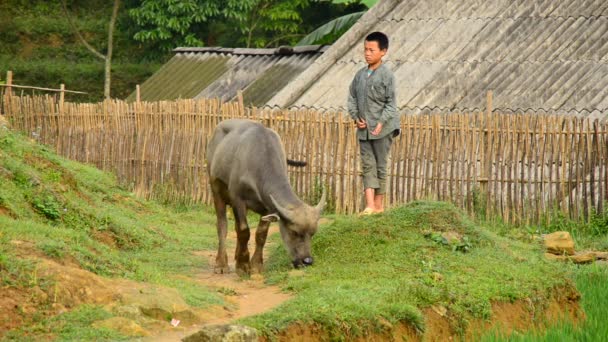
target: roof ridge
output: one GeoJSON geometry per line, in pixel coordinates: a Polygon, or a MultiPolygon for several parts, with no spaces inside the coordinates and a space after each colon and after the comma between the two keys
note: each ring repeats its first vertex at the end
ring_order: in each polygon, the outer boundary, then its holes
{"type": "MultiPolygon", "coordinates": [[[[600,109],[591,109],[587,108],[577,109],[573,108],[567,109],[538,108],[530,107],[497,107],[493,108],[493,112],[507,111],[516,113],[521,112],[541,112],[549,114],[552,113],[566,113],[570,114],[573,113],[580,114],[598,112],[600,113],[605,112],[608,118],[608,108],[600,109]]],[[[455,112],[465,112],[486,111],[485,107],[470,107],[454,108],[435,106],[406,106],[408,105],[399,107],[399,111],[411,110],[410,111],[416,110],[421,111],[437,111],[454,113],[455,112]]],[[[293,105],[288,107],[288,109],[300,110],[311,109],[325,112],[328,111],[346,111],[346,108],[342,107],[324,106],[293,105]]],[[[281,108],[281,107],[274,105],[266,105],[262,108],[281,108]]]]}
{"type": "Polygon", "coordinates": [[[418,21],[427,22],[434,21],[457,20],[480,20],[501,19],[505,19],[514,20],[522,18],[531,18],[554,19],[576,19],[580,18],[591,19],[600,19],[598,18],[608,19],[608,15],[600,14],[602,15],[591,15],[587,16],[583,15],[577,16],[551,16],[553,15],[543,16],[526,15],[520,16],[510,16],[506,17],[500,16],[472,17],[441,17],[423,18],[419,17],[409,18],[403,18],[397,19],[393,18],[387,19],[381,19],[380,22],[396,22],[400,23],[404,21],[412,22],[413,21],[418,21]]]}
{"type": "Polygon", "coordinates": [[[236,55],[286,55],[312,53],[321,53],[327,50],[328,45],[306,45],[304,46],[282,46],[275,48],[235,48],[213,47],[179,47],[172,50],[175,53],[186,53],[190,52],[201,53],[209,52],[222,53],[236,55]]]}
{"type": "MultiPolygon", "coordinates": [[[[511,64],[541,64],[558,62],[565,63],[574,63],[603,62],[608,63],[608,57],[597,59],[580,59],[572,60],[568,59],[540,60],[525,60],[521,61],[513,60],[464,60],[459,59],[449,60],[420,60],[415,63],[429,64],[436,63],[460,63],[464,64],[483,63],[494,64],[498,63],[511,64]]],[[[359,64],[363,62],[351,59],[347,60],[341,60],[336,63],[338,64],[359,64]]],[[[387,59],[384,63],[395,63],[399,62],[406,63],[412,63],[415,61],[396,59],[387,59]]]]}

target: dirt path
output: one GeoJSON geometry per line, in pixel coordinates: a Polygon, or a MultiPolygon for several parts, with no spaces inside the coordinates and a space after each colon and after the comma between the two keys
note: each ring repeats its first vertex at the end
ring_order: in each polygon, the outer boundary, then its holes
{"type": "MultiPolygon", "coordinates": [[[[216,307],[202,313],[204,323],[185,327],[179,326],[139,340],[137,341],[179,341],[183,338],[199,331],[203,325],[212,324],[226,324],[240,318],[256,315],[270,310],[291,298],[290,294],[281,292],[280,287],[265,285],[263,275],[254,275],[249,279],[242,279],[233,271],[234,263],[230,262],[231,274],[216,274],[212,271],[215,260],[216,251],[200,251],[195,254],[205,257],[209,260],[208,267],[194,276],[195,280],[201,284],[217,291],[224,296],[226,305],[220,308],[216,307]]],[[[228,238],[228,254],[234,253],[234,242],[236,238],[235,232],[230,232],[228,238]]],[[[270,227],[269,236],[278,232],[278,225],[270,227]]],[[[272,246],[272,243],[268,242],[265,247],[265,257],[272,246]]]]}

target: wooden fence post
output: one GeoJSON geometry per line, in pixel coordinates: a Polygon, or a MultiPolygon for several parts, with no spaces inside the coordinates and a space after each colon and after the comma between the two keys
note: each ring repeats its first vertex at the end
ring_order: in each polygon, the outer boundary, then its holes
{"type": "Polygon", "coordinates": [[[141,97],[140,86],[138,83],[136,86],[136,101],[138,105],[139,105],[141,101],[141,97]]]}
{"type": "Polygon", "coordinates": [[[6,81],[8,87],[6,88],[7,94],[10,98],[11,95],[12,87],[11,88],[13,78],[13,74],[11,70],[7,71],[6,81]]]}
{"type": "Polygon", "coordinates": [[[491,127],[490,123],[492,119],[493,105],[493,91],[488,89],[486,96],[486,100],[485,131],[482,123],[479,128],[480,132],[480,137],[482,145],[486,149],[479,151],[483,153],[481,160],[480,167],[481,169],[479,183],[480,181],[480,189],[481,201],[485,196],[485,215],[486,219],[490,219],[490,210],[491,202],[489,190],[490,188],[489,184],[492,164],[491,159],[490,144],[491,133],[490,131],[491,127]]]}
{"type": "Polygon", "coordinates": [[[7,71],[6,82],[7,85],[5,95],[5,106],[7,109],[10,108],[10,99],[12,95],[12,89],[11,84],[12,86],[13,74],[11,70],[7,71]]]}
{"type": "Polygon", "coordinates": [[[65,84],[61,84],[60,87],[60,99],[59,106],[60,114],[63,114],[64,110],[64,106],[65,90],[65,84]]]}
{"type": "Polygon", "coordinates": [[[237,98],[239,106],[239,110],[243,113],[244,113],[244,104],[243,93],[241,89],[237,90],[237,98]]]}

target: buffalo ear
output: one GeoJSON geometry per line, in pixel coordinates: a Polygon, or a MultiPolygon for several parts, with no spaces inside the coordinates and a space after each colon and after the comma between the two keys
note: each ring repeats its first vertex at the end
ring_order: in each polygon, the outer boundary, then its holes
{"type": "Polygon", "coordinates": [[[267,222],[276,222],[280,220],[279,214],[273,213],[261,217],[261,220],[267,222]]]}

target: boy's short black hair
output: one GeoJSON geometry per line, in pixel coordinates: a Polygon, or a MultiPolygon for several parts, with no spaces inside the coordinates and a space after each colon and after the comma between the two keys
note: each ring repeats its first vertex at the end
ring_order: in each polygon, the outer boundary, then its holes
{"type": "Polygon", "coordinates": [[[372,32],[364,39],[367,41],[375,41],[377,42],[380,49],[381,50],[387,50],[389,46],[389,40],[386,34],[385,34],[381,32],[372,32]]]}

